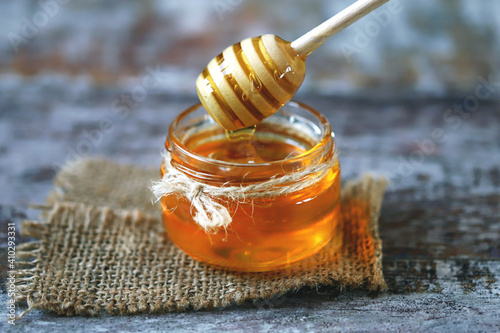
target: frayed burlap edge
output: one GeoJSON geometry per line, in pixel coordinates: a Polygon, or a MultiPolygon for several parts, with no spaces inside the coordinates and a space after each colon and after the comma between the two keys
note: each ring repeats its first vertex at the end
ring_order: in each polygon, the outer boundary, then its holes
{"type": "MultiPolygon", "coordinates": [[[[20,317],[33,309],[47,310],[63,315],[97,315],[103,310],[115,314],[130,314],[142,312],[180,311],[190,309],[207,309],[252,301],[268,300],[307,286],[314,288],[323,285],[334,285],[340,289],[351,288],[364,288],[371,291],[381,291],[387,289],[382,272],[382,251],[381,242],[378,236],[378,218],[383,195],[387,182],[383,179],[378,179],[365,175],[360,180],[349,182],[343,188],[342,199],[344,218],[368,217],[367,228],[359,233],[362,228],[352,227],[349,234],[344,235],[349,244],[342,252],[338,261],[333,261],[327,247],[314,256],[282,271],[263,273],[237,273],[218,270],[190,258],[167,241],[161,241],[169,246],[167,258],[175,258],[182,268],[188,268],[197,274],[191,282],[176,281],[180,289],[188,289],[187,293],[171,296],[164,292],[165,285],[154,291],[141,291],[140,297],[115,299],[105,296],[95,300],[84,296],[89,291],[84,288],[68,299],[54,297],[57,293],[46,294],[40,278],[46,273],[46,260],[44,256],[50,243],[51,229],[55,220],[62,220],[61,216],[77,211],[84,215],[90,212],[103,216],[100,222],[101,230],[113,225],[109,216],[121,217],[115,224],[122,229],[120,222],[133,220],[138,222],[145,220],[149,223],[139,223],[143,229],[146,224],[151,230],[151,236],[157,236],[162,228],[161,223],[157,216],[140,213],[136,209],[131,211],[64,202],[72,195],[71,190],[65,189],[67,196],[61,195],[44,211],[44,222],[24,221],[22,228],[22,234],[38,239],[20,246],[18,253],[20,268],[17,273],[18,300],[27,300],[28,308],[20,317]],[[215,282],[219,294],[199,293],[206,285],[207,281],[215,282]],[[364,246],[372,246],[373,252],[368,257],[365,252],[356,250],[364,246]],[[355,270],[360,261],[366,264],[360,271],[355,270]],[[366,209],[362,208],[357,204],[353,204],[352,200],[362,202],[366,209]],[[345,212],[345,208],[353,205],[354,209],[345,212]]],[[[111,162],[93,161],[104,167],[111,162]]],[[[64,180],[66,175],[63,171],[57,178],[64,180]]],[[[56,291],[60,294],[69,293],[63,289],[56,291]]],[[[74,186],[78,185],[75,179],[71,181],[74,186]]],[[[112,292],[120,293],[119,287],[112,292]]],[[[76,176],[73,169],[72,177],[76,176]]]]}

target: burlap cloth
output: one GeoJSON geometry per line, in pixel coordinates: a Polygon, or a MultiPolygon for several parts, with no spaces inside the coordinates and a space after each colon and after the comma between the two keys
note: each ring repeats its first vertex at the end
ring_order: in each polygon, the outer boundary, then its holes
{"type": "Polygon", "coordinates": [[[159,178],[159,170],[146,170],[136,166],[126,166],[103,160],[83,160],[82,162],[67,166],[56,176],[55,187],[48,199],[48,204],[41,216],[41,221],[24,221],[21,233],[38,239],[18,248],[18,263],[17,290],[19,299],[27,301],[28,309],[42,309],[65,315],[98,315],[103,309],[114,314],[131,314],[141,312],[177,311],[189,309],[205,309],[273,298],[306,286],[333,285],[339,288],[363,288],[370,291],[379,291],[386,288],[381,267],[382,253],[378,230],[378,217],[386,182],[366,176],[344,185],[342,195],[342,221],[337,232],[342,233],[343,242],[339,252],[338,246],[327,246],[317,254],[288,269],[265,273],[238,273],[219,270],[194,260],[182,252],[166,237],[157,206],[153,207],[149,188],[151,180],[159,178]]]}

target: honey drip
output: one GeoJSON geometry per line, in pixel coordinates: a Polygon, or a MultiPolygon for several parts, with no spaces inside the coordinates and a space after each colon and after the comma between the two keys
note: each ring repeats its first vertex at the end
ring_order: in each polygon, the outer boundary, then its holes
{"type": "Polygon", "coordinates": [[[265,162],[259,157],[255,148],[252,144],[252,140],[256,127],[255,125],[253,126],[234,131],[225,131],[226,136],[227,140],[226,149],[225,156],[226,154],[226,159],[239,161],[237,162],[242,163],[261,163],[265,162]]]}
{"type": "Polygon", "coordinates": [[[266,161],[261,158],[257,152],[254,142],[253,137],[256,127],[257,126],[252,126],[234,131],[225,131],[226,140],[223,144],[223,149],[218,150],[206,156],[214,159],[238,163],[247,163],[251,164],[256,163],[265,163],[266,161]]]}
{"type": "Polygon", "coordinates": [[[305,148],[266,138],[261,138],[254,136],[256,125],[239,130],[233,131],[225,131],[225,138],[220,140],[214,140],[208,144],[191,148],[195,153],[217,160],[236,163],[252,164],[267,163],[287,159],[301,154],[305,152],[305,148]]]}

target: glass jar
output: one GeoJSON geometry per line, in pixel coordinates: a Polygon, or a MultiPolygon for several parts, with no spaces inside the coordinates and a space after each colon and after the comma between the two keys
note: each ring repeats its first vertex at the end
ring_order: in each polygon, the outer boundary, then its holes
{"type": "MultiPolygon", "coordinates": [[[[229,198],[215,199],[227,208],[233,219],[228,227],[208,232],[194,221],[192,204],[185,196],[169,195],[161,198],[164,224],[170,239],[182,250],[195,259],[230,270],[258,272],[279,269],[290,265],[315,253],[328,243],[333,242],[340,245],[341,239],[335,232],[339,218],[341,181],[339,164],[335,152],[334,136],[329,123],[320,113],[301,103],[289,102],[276,113],[258,125],[253,136],[254,146],[258,153],[263,155],[270,154],[279,160],[262,163],[237,163],[209,158],[221,146],[216,143],[225,139],[225,131],[212,119],[201,105],[196,105],[181,113],[171,124],[165,148],[171,153],[171,165],[195,181],[214,186],[244,186],[261,183],[270,179],[277,179],[293,172],[303,172],[303,179],[277,185],[286,187],[298,181],[312,180],[309,185],[289,193],[274,196],[252,197],[236,200],[229,198]],[[328,162],[328,167],[319,180],[314,166],[328,162]]],[[[166,171],[162,165],[162,178],[166,171]]]]}

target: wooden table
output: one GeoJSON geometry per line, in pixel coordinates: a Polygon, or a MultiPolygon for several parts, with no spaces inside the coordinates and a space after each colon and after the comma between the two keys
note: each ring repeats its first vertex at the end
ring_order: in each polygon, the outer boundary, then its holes
{"type": "MultiPolygon", "coordinates": [[[[470,103],[471,98],[408,98],[308,96],[297,98],[323,112],[329,119],[336,134],[344,180],[354,178],[367,171],[385,175],[392,181],[384,202],[380,221],[380,230],[384,245],[384,272],[390,291],[376,296],[358,290],[339,291],[327,288],[299,291],[271,301],[211,311],[119,317],[79,318],[60,317],[34,310],[17,323],[15,328],[24,331],[152,331],[158,330],[188,332],[195,330],[206,332],[224,330],[240,332],[369,331],[438,331],[471,332],[500,330],[500,104],[498,100],[480,100],[469,112],[453,113],[454,104],[470,103]]],[[[158,166],[163,142],[170,122],[175,115],[196,101],[195,96],[174,96],[151,92],[126,115],[113,112],[113,101],[130,88],[97,88],[64,78],[3,81],[0,103],[0,227],[4,241],[8,223],[16,222],[19,243],[25,241],[19,234],[20,222],[26,218],[37,218],[38,212],[28,207],[28,203],[43,203],[58,166],[68,160],[99,154],[124,163],[136,163],[146,166],[158,166]],[[110,119],[114,127],[97,135],[104,119],[110,119]]],[[[1,259],[1,272],[5,283],[6,259],[1,259]]],[[[2,258],[7,258],[6,245],[2,240],[2,258]]],[[[8,300],[4,290],[0,297],[3,305],[8,300]]],[[[9,325],[2,319],[0,327],[10,329],[9,325]]]]}

